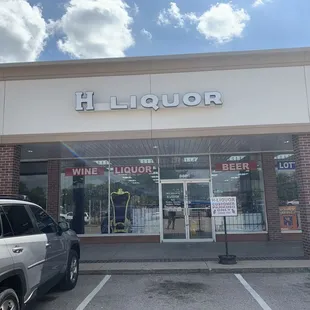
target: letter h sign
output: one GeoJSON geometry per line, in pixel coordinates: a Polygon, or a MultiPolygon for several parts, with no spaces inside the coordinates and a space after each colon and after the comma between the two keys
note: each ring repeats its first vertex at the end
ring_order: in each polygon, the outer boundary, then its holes
{"type": "Polygon", "coordinates": [[[94,92],[88,91],[84,92],[76,92],[75,94],[76,98],[76,111],[94,111],[94,107],[93,98],[94,92]]]}

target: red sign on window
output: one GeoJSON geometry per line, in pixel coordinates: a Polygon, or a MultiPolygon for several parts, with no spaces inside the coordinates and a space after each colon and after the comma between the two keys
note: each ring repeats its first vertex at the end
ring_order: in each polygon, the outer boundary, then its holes
{"type": "Polygon", "coordinates": [[[140,166],[118,166],[114,167],[114,174],[149,174],[153,172],[153,166],[147,165],[144,165],[140,166]]]}
{"type": "Polygon", "coordinates": [[[257,164],[255,161],[251,161],[249,162],[233,162],[217,163],[216,166],[216,171],[242,171],[257,170],[257,164]]]}
{"type": "Polygon", "coordinates": [[[65,171],[65,176],[89,176],[104,175],[104,167],[77,167],[75,168],[66,168],[65,171]]]}

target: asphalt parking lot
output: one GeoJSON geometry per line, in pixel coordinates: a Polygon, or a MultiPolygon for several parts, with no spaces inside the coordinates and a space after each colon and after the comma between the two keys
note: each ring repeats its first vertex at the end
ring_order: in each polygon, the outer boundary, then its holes
{"type": "Polygon", "coordinates": [[[27,310],[80,310],[101,309],[110,310],[118,309],[137,310],[141,309],[156,310],[160,309],[199,310],[203,309],[222,310],[228,309],[233,310],[288,310],[292,309],[301,310],[308,310],[310,306],[310,275],[305,273],[292,273],[290,274],[244,274],[240,275],[228,274],[218,274],[156,275],[92,276],[80,276],[77,287],[73,291],[65,292],[52,291],[42,299],[30,305],[27,310]]]}

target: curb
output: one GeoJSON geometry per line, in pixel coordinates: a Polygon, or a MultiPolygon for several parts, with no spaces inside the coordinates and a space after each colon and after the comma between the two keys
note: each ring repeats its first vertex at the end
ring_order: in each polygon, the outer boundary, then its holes
{"type": "Polygon", "coordinates": [[[274,268],[233,268],[225,269],[227,268],[205,269],[147,269],[143,270],[123,269],[112,269],[88,270],[82,270],[78,273],[81,275],[141,275],[164,274],[198,274],[196,273],[205,274],[224,274],[247,273],[310,273],[310,268],[308,267],[276,268],[274,268]]]}
{"type": "Polygon", "coordinates": [[[310,268],[308,267],[291,267],[287,268],[281,267],[275,267],[271,268],[237,268],[223,269],[221,268],[210,270],[210,273],[219,273],[217,274],[224,273],[308,273],[310,272],[310,268]]]}
{"type": "Polygon", "coordinates": [[[155,270],[84,270],[79,272],[79,275],[143,275],[162,274],[190,274],[199,273],[210,274],[210,271],[207,269],[157,269],[155,270]]]}
{"type": "MultiPolygon", "coordinates": [[[[167,263],[176,262],[180,263],[203,262],[218,262],[220,257],[199,257],[201,258],[195,257],[197,258],[166,258],[144,259],[108,259],[100,260],[102,259],[97,260],[81,259],[79,264],[91,264],[98,263],[102,264],[113,263],[124,263],[122,264],[131,263],[167,263]]],[[[284,256],[278,257],[275,256],[271,257],[252,257],[238,256],[237,259],[238,262],[247,261],[268,261],[266,260],[275,261],[293,261],[308,260],[308,258],[303,256],[294,256],[288,257],[284,256]]]]}

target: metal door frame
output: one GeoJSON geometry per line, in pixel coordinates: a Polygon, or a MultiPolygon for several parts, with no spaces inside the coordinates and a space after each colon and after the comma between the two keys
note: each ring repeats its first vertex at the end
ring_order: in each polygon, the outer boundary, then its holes
{"type": "Polygon", "coordinates": [[[210,200],[213,194],[211,179],[167,179],[165,180],[160,180],[159,185],[159,200],[160,222],[160,242],[215,242],[215,227],[214,218],[211,218],[212,232],[212,238],[198,239],[190,239],[189,224],[188,199],[187,190],[187,184],[194,183],[209,183],[209,190],[210,200]],[[163,211],[162,190],[162,184],[183,184],[184,204],[184,210],[185,232],[185,239],[164,239],[163,211]]]}

